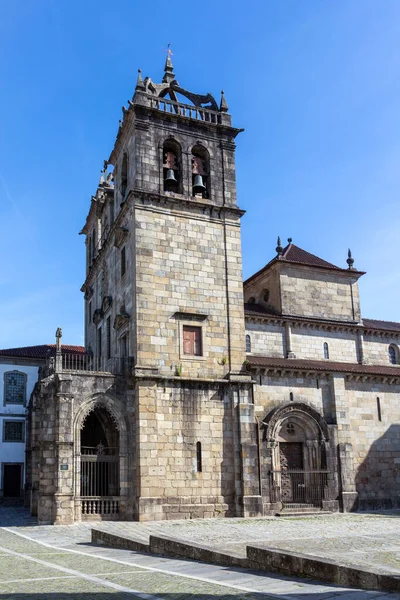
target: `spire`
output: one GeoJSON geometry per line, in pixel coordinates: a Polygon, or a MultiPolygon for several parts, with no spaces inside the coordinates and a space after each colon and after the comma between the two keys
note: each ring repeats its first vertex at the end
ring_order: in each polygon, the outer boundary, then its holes
{"type": "Polygon", "coordinates": [[[351,270],[353,269],[354,259],[352,257],[351,251],[352,250],[348,249],[348,257],[346,261],[348,265],[348,269],[351,270]]]}
{"type": "Polygon", "coordinates": [[[168,44],[167,51],[167,55],[164,70],[164,76],[162,82],[165,83],[169,83],[176,78],[173,72],[173,66],[171,58],[172,54],[173,54],[171,49],[170,48],[170,44],[168,44]]]}
{"type": "Polygon", "coordinates": [[[277,244],[276,251],[278,255],[278,257],[281,257],[283,252],[283,247],[281,245],[281,241],[279,235],[277,239],[277,244]]]}
{"type": "Polygon", "coordinates": [[[141,89],[141,90],[145,89],[145,88],[142,76],[142,72],[140,68],[138,70],[138,74],[136,86],[136,89],[141,89]]]}
{"type": "Polygon", "coordinates": [[[224,93],[224,90],[221,91],[220,111],[221,112],[228,112],[228,105],[227,105],[224,93]]]}

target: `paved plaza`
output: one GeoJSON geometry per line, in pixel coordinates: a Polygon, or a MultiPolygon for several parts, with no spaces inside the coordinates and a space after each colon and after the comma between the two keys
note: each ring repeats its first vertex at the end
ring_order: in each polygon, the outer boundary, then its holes
{"type": "MultiPolygon", "coordinates": [[[[22,508],[0,508],[0,598],[10,600],[121,600],[139,598],[143,600],[241,600],[312,600],[359,600],[373,598],[384,600],[400,600],[400,595],[374,591],[351,590],[315,581],[246,571],[241,569],[222,567],[191,561],[154,556],[142,553],[90,545],[90,534],[93,522],[66,526],[36,526],[22,508]]],[[[117,532],[135,532],[144,539],[152,532],[178,537],[240,552],[246,542],[265,542],[276,547],[285,542],[308,551],[313,547],[320,553],[326,540],[325,553],[356,554],[359,541],[362,553],[385,563],[396,561],[400,554],[400,541],[395,549],[396,540],[399,536],[399,521],[394,513],[378,515],[340,515],[336,517],[297,519],[216,520],[148,523],[102,523],[100,527],[117,532]],[[368,539],[372,550],[364,553],[368,539]]]]}

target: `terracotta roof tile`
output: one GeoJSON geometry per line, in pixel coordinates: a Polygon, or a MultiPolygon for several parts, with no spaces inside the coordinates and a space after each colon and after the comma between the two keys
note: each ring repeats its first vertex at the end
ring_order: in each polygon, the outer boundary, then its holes
{"type": "Polygon", "coordinates": [[[363,365],[355,363],[345,363],[329,361],[313,361],[298,359],[289,359],[260,356],[247,355],[247,359],[251,366],[265,368],[281,368],[299,370],[312,370],[324,372],[334,372],[358,374],[390,376],[400,377],[400,366],[384,365],[363,365]]]}
{"type": "MultiPolygon", "coordinates": [[[[0,356],[20,358],[45,359],[56,355],[56,344],[46,344],[42,345],[24,347],[7,349],[0,350],[0,356]]],[[[85,354],[85,348],[81,346],[62,345],[62,354],[85,354]]]]}
{"type": "Polygon", "coordinates": [[[344,270],[339,267],[320,258],[306,251],[292,243],[290,243],[284,248],[281,259],[283,259],[287,261],[310,266],[319,267],[337,270],[344,270]]]}
{"type": "Polygon", "coordinates": [[[289,243],[283,250],[281,257],[276,256],[261,269],[248,278],[244,283],[245,285],[273,264],[279,261],[283,263],[287,262],[291,263],[320,268],[361,275],[365,274],[365,272],[354,269],[350,270],[346,268],[341,268],[318,257],[306,251],[292,243],[289,243]]]}
{"type": "Polygon", "coordinates": [[[363,319],[363,324],[365,328],[370,329],[385,330],[392,331],[396,331],[396,332],[400,331],[400,323],[388,321],[368,319],[363,319]]]}

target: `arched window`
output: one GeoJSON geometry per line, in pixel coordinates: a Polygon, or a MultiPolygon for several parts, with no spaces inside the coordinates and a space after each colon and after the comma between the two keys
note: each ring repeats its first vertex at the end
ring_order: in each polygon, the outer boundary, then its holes
{"type": "Polygon", "coordinates": [[[246,337],[246,352],[251,352],[251,338],[249,334],[247,334],[246,337]]]}
{"type": "Polygon", "coordinates": [[[181,147],[175,140],[169,139],[165,141],[163,148],[163,190],[176,193],[182,193],[182,179],[181,156],[181,147]]]}
{"type": "Polygon", "coordinates": [[[323,346],[324,352],[324,357],[325,359],[329,359],[329,347],[327,342],[325,342],[323,346]]]}
{"type": "Polygon", "coordinates": [[[202,472],[202,454],[201,443],[199,440],[196,444],[196,458],[197,468],[197,472],[202,472]]]}
{"type": "Polygon", "coordinates": [[[381,421],[382,421],[381,407],[380,398],[378,397],[376,398],[377,402],[377,406],[378,420],[381,421]]]}
{"type": "Polygon", "coordinates": [[[125,199],[126,191],[127,191],[128,177],[128,158],[126,153],[124,153],[122,161],[121,172],[120,190],[123,200],[125,199]]]}
{"type": "Polygon", "coordinates": [[[290,392],[289,394],[289,398],[291,402],[295,399],[294,398],[293,392],[290,392]]]}
{"type": "Polygon", "coordinates": [[[399,360],[398,359],[398,350],[397,346],[392,344],[392,345],[389,346],[388,350],[389,356],[389,360],[391,364],[398,364],[399,360]]]}
{"type": "Polygon", "coordinates": [[[26,401],[26,383],[27,377],[25,373],[14,370],[15,371],[6,372],[4,375],[4,404],[20,404],[24,405],[26,401]]]}
{"type": "Polygon", "coordinates": [[[192,150],[192,196],[199,196],[203,198],[210,198],[209,155],[206,149],[200,146],[195,146],[192,150]]]}

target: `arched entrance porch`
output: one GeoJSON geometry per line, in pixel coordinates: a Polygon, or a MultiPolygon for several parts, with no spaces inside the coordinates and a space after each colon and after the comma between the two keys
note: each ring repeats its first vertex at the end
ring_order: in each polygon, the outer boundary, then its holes
{"type": "Polygon", "coordinates": [[[118,519],[121,511],[121,466],[124,461],[123,447],[125,443],[125,431],[120,426],[120,420],[111,409],[107,402],[103,400],[90,402],[76,420],[74,445],[75,449],[75,471],[76,475],[75,488],[75,520],[110,519],[118,519]]]}
{"type": "Polygon", "coordinates": [[[262,478],[263,500],[265,511],[295,506],[299,508],[308,507],[328,508],[336,510],[336,505],[337,491],[337,480],[334,467],[335,458],[328,425],[315,408],[303,402],[292,402],[273,409],[263,420],[264,435],[261,451],[262,463],[261,468],[262,478]]]}

